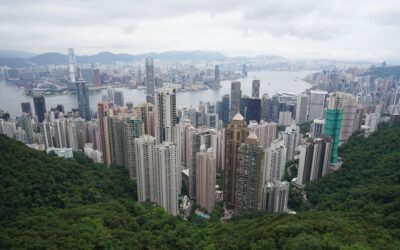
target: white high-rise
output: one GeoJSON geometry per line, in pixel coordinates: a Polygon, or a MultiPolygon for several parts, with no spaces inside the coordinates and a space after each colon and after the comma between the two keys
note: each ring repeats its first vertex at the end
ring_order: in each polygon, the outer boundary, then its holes
{"type": "Polygon", "coordinates": [[[206,151],[206,145],[202,145],[199,152],[197,152],[196,159],[196,173],[197,171],[196,180],[196,204],[202,207],[207,209],[208,212],[212,212],[215,205],[216,181],[216,159],[212,148],[208,148],[206,151]]]}
{"type": "Polygon", "coordinates": [[[284,141],[281,139],[277,139],[272,142],[271,147],[270,147],[265,151],[264,164],[266,170],[265,173],[265,180],[267,181],[271,181],[275,180],[280,181],[283,177],[286,161],[286,157],[287,149],[284,144],[284,141]]]}
{"type": "Polygon", "coordinates": [[[250,122],[249,127],[250,128],[252,132],[254,132],[259,140],[259,144],[264,150],[271,146],[271,144],[275,139],[276,138],[277,124],[273,122],[266,122],[262,120],[261,119],[260,124],[250,122]]]}
{"type": "Polygon", "coordinates": [[[176,138],[176,90],[172,88],[164,88],[156,93],[155,100],[155,111],[156,139],[158,144],[159,144],[165,141],[174,141],[176,138]]]}
{"type": "Polygon", "coordinates": [[[287,126],[284,132],[280,132],[279,137],[279,138],[283,139],[285,147],[287,148],[287,152],[286,156],[287,161],[289,161],[293,159],[295,150],[297,149],[299,142],[299,135],[300,131],[299,127],[294,124],[295,125],[287,126]]]}
{"type": "Polygon", "coordinates": [[[296,123],[299,124],[305,123],[307,120],[308,111],[308,107],[309,97],[308,96],[304,94],[300,94],[298,97],[296,107],[296,123]]]}
{"type": "Polygon", "coordinates": [[[310,96],[309,111],[308,120],[321,119],[323,118],[325,105],[325,101],[327,93],[326,91],[315,90],[311,90],[313,91],[310,91],[310,96]]]}
{"type": "Polygon", "coordinates": [[[77,72],[76,61],[74,53],[74,49],[72,48],[68,48],[69,69],[70,77],[70,83],[69,88],[75,89],[76,88],[77,72]]]}

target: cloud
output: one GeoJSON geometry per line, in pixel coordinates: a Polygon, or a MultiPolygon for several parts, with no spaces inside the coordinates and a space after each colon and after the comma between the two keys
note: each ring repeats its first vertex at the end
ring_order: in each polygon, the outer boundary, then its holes
{"type": "Polygon", "coordinates": [[[322,1],[310,0],[255,0],[251,1],[227,0],[204,0],[200,1],[182,0],[150,0],[142,1],[120,0],[42,0],[32,1],[15,0],[11,1],[0,1],[0,49],[17,49],[37,52],[52,51],[64,51],[69,47],[75,47],[78,53],[93,53],[106,50],[118,52],[137,53],[175,49],[192,50],[196,49],[211,50],[219,50],[231,55],[244,54],[281,54],[288,57],[313,58],[324,56],[349,55],[356,57],[380,59],[384,56],[397,56],[400,52],[396,41],[400,40],[400,7],[396,0],[365,1],[341,0],[326,0],[322,1]]]}

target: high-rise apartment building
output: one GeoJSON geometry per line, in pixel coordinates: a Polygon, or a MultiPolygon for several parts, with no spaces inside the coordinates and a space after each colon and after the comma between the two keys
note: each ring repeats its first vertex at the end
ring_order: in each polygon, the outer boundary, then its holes
{"type": "Polygon", "coordinates": [[[77,70],[76,61],[73,48],[69,48],[68,50],[69,68],[70,81],[69,82],[69,89],[74,90],[75,90],[76,86],[76,82],[78,75],[77,70]]]}
{"type": "Polygon", "coordinates": [[[321,119],[325,118],[324,117],[325,100],[327,95],[327,91],[313,90],[311,91],[310,92],[310,96],[309,111],[308,120],[321,119]]]}
{"type": "Polygon", "coordinates": [[[289,183],[285,181],[270,181],[272,182],[267,182],[264,188],[263,197],[263,202],[262,206],[263,210],[266,210],[272,213],[282,213],[287,212],[287,206],[289,194],[289,183]]]}
{"type": "Polygon", "coordinates": [[[314,119],[312,125],[311,123],[310,132],[310,137],[312,138],[316,138],[321,137],[321,136],[324,132],[325,120],[318,119],[314,119]]]}
{"type": "Polygon", "coordinates": [[[154,104],[155,84],[154,67],[153,58],[149,56],[149,57],[146,58],[146,100],[149,104],[150,103],[154,104]]]}
{"type": "Polygon", "coordinates": [[[280,112],[279,113],[279,117],[278,124],[282,126],[288,126],[292,124],[292,112],[288,111],[282,111],[280,112]]]}
{"type": "Polygon", "coordinates": [[[328,136],[332,138],[332,142],[331,153],[330,163],[333,164],[337,163],[338,159],[338,152],[340,137],[341,129],[343,114],[343,110],[341,104],[341,99],[339,95],[334,95],[329,98],[328,103],[328,107],[326,113],[325,126],[324,135],[328,136]]]}
{"type": "Polygon", "coordinates": [[[139,138],[143,133],[143,128],[141,119],[132,116],[128,116],[124,118],[123,131],[123,148],[124,166],[128,169],[129,173],[129,177],[132,179],[136,178],[137,171],[136,168],[136,159],[134,143],[136,138],[139,138]]]}
{"type": "Polygon", "coordinates": [[[279,133],[279,138],[281,138],[284,142],[285,147],[287,148],[287,152],[286,156],[287,161],[293,160],[294,154],[299,144],[299,140],[300,128],[296,125],[293,125],[286,127],[285,131],[279,133]]]}
{"type": "Polygon", "coordinates": [[[250,130],[255,133],[257,137],[259,140],[259,144],[264,150],[270,147],[271,143],[275,140],[277,131],[277,124],[272,122],[266,122],[262,120],[260,124],[254,123],[250,123],[249,126],[250,130]]]}
{"type": "Polygon", "coordinates": [[[225,154],[224,177],[224,201],[227,202],[228,206],[233,207],[235,203],[235,195],[236,179],[238,159],[238,150],[241,144],[245,142],[245,140],[248,136],[249,130],[246,125],[244,117],[239,113],[237,113],[229,124],[225,130],[225,154]]]}
{"type": "Polygon", "coordinates": [[[208,212],[212,212],[215,205],[216,189],[216,160],[215,155],[212,148],[206,149],[206,145],[201,145],[199,153],[197,151],[196,160],[196,205],[205,208],[208,212]]]}
{"type": "Polygon", "coordinates": [[[285,168],[286,160],[287,148],[286,148],[283,140],[282,139],[278,139],[273,141],[271,145],[265,152],[265,163],[264,161],[265,169],[265,180],[268,181],[272,181],[274,180],[281,181],[283,177],[285,168]]]}
{"type": "Polygon", "coordinates": [[[159,186],[158,179],[156,173],[156,156],[155,151],[156,139],[153,137],[148,135],[144,135],[139,138],[136,138],[134,143],[136,159],[137,175],[137,185],[138,201],[143,202],[148,201],[156,203],[157,201],[156,188],[158,184],[159,186]]]}
{"type": "Polygon", "coordinates": [[[262,209],[262,196],[265,179],[264,168],[264,152],[262,147],[258,146],[258,140],[256,135],[251,132],[247,138],[245,143],[241,144],[238,150],[238,161],[236,173],[235,194],[234,205],[235,213],[240,214],[253,213],[262,209]]]}
{"type": "Polygon", "coordinates": [[[307,122],[308,111],[308,107],[309,99],[308,95],[302,94],[301,93],[298,97],[296,107],[296,122],[297,124],[301,124],[307,122]]]}
{"type": "Polygon", "coordinates": [[[157,144],[161,143],[165,141],[174,141],[176,136],[176,90],[172,88],[164,88],[156,93],[155,108],[155,116],[156,134],[157,144]]]}
{"type": "Polygon", "coordinates": [[[144,129],[143,133],[148,135],[155,136],[154,111],[154,105],[150,103],[144,103],[134,108],[134,114],[140,118],[142,120],[144,129]]]}
{"type": "Polygon", "coordinates": [[[108,102],[100,102],[102,103],[98,103],[98,118],[100,126],[101,138],[101,147],[102,151],[103,161],[107,166],[111,165],[111,158],[110,139],[108,125],[108,116],[112,115],[112,111],[113,110],[109,109],[108,102]]]}

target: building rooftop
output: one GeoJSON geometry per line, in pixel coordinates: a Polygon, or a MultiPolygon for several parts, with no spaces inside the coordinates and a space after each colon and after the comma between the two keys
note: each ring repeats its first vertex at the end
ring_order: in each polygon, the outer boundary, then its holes
{"type": "Polygon", "coordinates": [[[244,120],[244,117],[239,113],[238,113],[231,119],[235,121],[240,121],[244,120]]]}

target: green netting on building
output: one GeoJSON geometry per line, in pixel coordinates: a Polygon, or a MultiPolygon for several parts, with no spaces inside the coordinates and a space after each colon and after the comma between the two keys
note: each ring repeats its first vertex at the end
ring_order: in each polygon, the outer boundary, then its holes
{"type": "Polygon", "coordinates": [[[343,113],[343,110],[339,109],[327,109],[326,112],[325,125],[325,129],[324,134],[332,138],[331,156],[330,161],[331,164],[335,164],[337,162],[338,158],[338,150],[340,135],[341,126],[343,113]]]}

